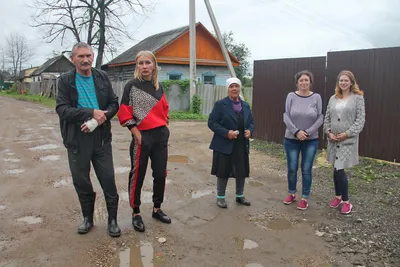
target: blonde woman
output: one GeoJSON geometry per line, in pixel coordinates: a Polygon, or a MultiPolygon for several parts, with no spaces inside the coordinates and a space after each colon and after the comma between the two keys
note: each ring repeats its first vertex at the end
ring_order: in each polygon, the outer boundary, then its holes
{"type": "Polygon", "coordinates": [[[165,185],[167,170],[169,130],[167,126],[168,122],[168,105],[166,97],[161,86],[158,81],[158,67],[156,59],[153,53],[149,51],[140,51],[136,57],[136,65],[134,78],[127,83],[125,87],[121,102],[121,106],[118,116],[121,125],[128,128],[132,134],[132,139],[130,147],[131,169],[129,176],[129,196],[130,204],[133,210],[132,221],[135,230],[141,232],[145,232],[145,227],[140,213],[141,197],[141,191],[145,176],[149,157],[151,160],[151,167],[153,171],[153,201],[154,205],[152,217],[164,223],[171,223],[171,220],[160,208],[164,198],[165,185]]]}
{"type": "Polygon", "coordinates": [[[330,99],[327,108],[324,123],[324,131],[328,137],[327,159],[334,168],[334,175],[335,197],[330,203],[330,207],[337,208],[343,203],[341,209],[341,213],[348,214],[352,212],[352,205],[349,200],[348,191],[348,180],[344,169],[350,168],[359,163],[358,152],[359,135],[364,126],[365,120],[365,105],[363,93],[360,89],[352,72],[345,70],[339,73],[336,83],[335,94],[330,99]]]}

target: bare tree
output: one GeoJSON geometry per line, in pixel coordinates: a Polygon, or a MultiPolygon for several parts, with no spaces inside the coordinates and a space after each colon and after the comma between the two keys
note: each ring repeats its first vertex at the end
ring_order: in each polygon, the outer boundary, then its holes
{"type": "Polygon", "coordinates": [[[30,26],[44,28],[44,37],[47,42],[52,42],[59,38],[62,44],[67,38],[72,36],[77,42],[85,40],[88,44],[97,48],[96,68],[100,68],[105,51],[113,53],[120,43],[123,36],[132,39],[122,19],[125,16],[132,13],[137,15],[145,12],[148,6],[143,2],[147,0],[33,0],[33,7],[37,11],[32,16],[30,26]]]}
{"type": "Polygon", "coordinates": [[[6,39],[5,57],[11,63],[12,71],[15,81],[17,78],[19,73],[22,69],[22,67],[30,58],[32,54],[28,45],[28,42],[25,36],[15,33],[11,33],[6,39]]]}

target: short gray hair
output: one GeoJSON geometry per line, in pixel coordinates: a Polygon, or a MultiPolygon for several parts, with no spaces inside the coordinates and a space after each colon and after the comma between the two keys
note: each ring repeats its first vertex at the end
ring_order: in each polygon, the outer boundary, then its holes
{"type": "Polygon", "coordinates": [[[75,52],[76,49],[81,48],[90,48],[92,53],[93,53],[93,51],[92,47],[88,44],[84,42],[79,42],[75,44],[72,49],[71,56],[73,56],[75,52]]]}

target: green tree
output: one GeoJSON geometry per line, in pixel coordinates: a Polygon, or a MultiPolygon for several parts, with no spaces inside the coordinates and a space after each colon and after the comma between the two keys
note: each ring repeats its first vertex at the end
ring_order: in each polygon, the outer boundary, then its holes
{"type": "Polygon", "coordinates": [[[231,31],[227,32],[223,32],[222,36],[227,49],[239,60],[240,64],[238,67],[234,67],[236,74],[237,78],[241,80],[243,80],[245,76],[249,76],[249,70],[250,64],[248,60],[248,58],[251,54],[250,50],[249,49],[244,43],[240,42],[236,42],[234,39],[234,33],[231,31]]]}

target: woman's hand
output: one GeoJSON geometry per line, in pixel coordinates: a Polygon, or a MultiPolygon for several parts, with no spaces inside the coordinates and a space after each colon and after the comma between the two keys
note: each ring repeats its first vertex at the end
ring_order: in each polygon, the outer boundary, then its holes
{"type": "Polygon", "coordinates": [[[308,138],[308,135],[305,131],[301,130],[296,134],[296,136],[299,140],[303,141],[308,138]]]}
{"type": "Polygon", "coordinates": [[[329,132],[328,136],[329,140],[336,142],[340,141],[337,136],[336,137],[333,133],[329,132]]]}
{"type": "Polygon", "coordinates": [[[347,133],[345,132],[341,133],[340,132],[337,136],[337,138],[339,141],[343,141],[347,139],[348,137],[347,133]]]}
{"type": "Polygon", "coordinates": [[[233,140],[233,139],[237,139],[237,135],[235,131],[231,130],[229,130],[228,134],[227,138],[228,136],[228,139],[233,140]]]}
{"type": "Polygon", "coordinates": [[[131,132],[134,136],[138,144],[141,145],[142,141],[141,143],[142,140],[141,139],[141,132],[136,128],[138,127],[134,127],[130,130],[131,132]]]}
{"type": "Polygon", "coordinates": [[[251,133],[250,130],[245,130],[244,132],[244,136],[247,140],[248,139],[251,137],[251,133]]]}

